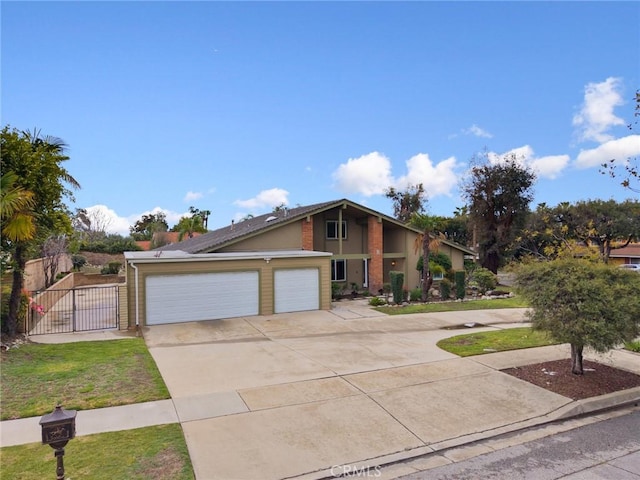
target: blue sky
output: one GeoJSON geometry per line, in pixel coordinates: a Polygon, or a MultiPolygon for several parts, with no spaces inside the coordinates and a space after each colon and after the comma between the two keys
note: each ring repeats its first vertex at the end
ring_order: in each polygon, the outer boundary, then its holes
{"type": "Polygon", "coordinates": [[[123,234],[145,213],[163,210],[171,227],[191,206],[212,211],[208,227],[217,228],[250,214],[262,214],[283,203],[293,206],[346,198],[391,215],[393,206],[383,193],[389,185],[400,189],[422,181],[429,196],[428,213],[449,216],[464,203],[457,188],[473,156],[485,150],[499,157],[512,151],[538,173],[534,204],[600,198],[621,200],[634,195],[598,171],[601,163],[613,157],[624,159],[640,153],[640,134],[625,127],[633,119],[633,98],[640,85],[640,4],[631,2],[12,2],[2,1],[2,124],[22,129],[38,128],[69,143],[67,169],[81,184],[71,208],[87,208],[109,219],[109,230],[123,234]]]}

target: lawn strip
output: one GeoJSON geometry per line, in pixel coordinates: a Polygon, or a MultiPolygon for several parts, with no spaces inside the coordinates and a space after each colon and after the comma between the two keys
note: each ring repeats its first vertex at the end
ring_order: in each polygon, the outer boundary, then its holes
{"type": "MultiPolygon", "coordinates": [[[[170,424],[123,431],[103,433],[78,437],[71,440],[65,448],[64,465],[66,478],[83,478],[95,480],[119,479],[136,480],[191,480],[195,478],[182,430],[179,424],[170,424]]],[[[40,480],[44,478],[54,478],[56,470],[56,462],[53,449],[47,445],[34,443],[25,445],[7,447],[0,449],[2,460],[2,478],[11,478],[25,480],[40,480]]]]}
{"type": "Polygon", "coordinates": [[[446,351],[462,357],[485,354],[489,353],[535,347],[545,346],[558,344],[543,332],[535,331],[528,327],[516,328],[493,331],[478,332],[454,336],[442,340],[437,343],[438,347],[446,351]]]}
{"type": "Polygon", "coordinates": [[[131,338],[118,340],[59,344],[25,344],[2,353],[1,381],[2,385],[1,420],[38,416],[51,412],[58,402],[68,409],[84,410],[151,401],[169,398],[169,393],[151,356],[142,338],[131,338]]]}

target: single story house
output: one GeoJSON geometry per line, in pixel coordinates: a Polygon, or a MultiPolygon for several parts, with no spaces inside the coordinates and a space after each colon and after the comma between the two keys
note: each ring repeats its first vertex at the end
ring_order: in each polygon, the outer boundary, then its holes
{"type": "Polygon", "coordinates": [[[617,265],[624,264],[640,264],[640,243],[631,243],[626,246],[621,248],[612,249],[610,255],[610,263],[617,265]]]}
{"type": "MultiPolygon", "coordinates": [[[[402,271],[405,276],[405,288],[412,289],[420,286],[420,274],[415,268],[422,250],[415,245],[422,232],[393,218],[346,199],[288,208],[229,224],[225,227],[148,252],[127,252],[126,258],[130,327],[137,314],[137,324],[167,323],[171,321],[189,321],[198,318],[217,318],[330,308],[332,282],[340,283],[347,289],[355,288],[376,293],[390,280],[389,271],[402,271]],[[220,302],[238,302],[234,294],[245,288],[242,296],[253,308],[241,311],[229,306],[222,306],[220,302]],[[178,313],[186,308],[201,313],[185,316],[178,313]],[[289,304],[283,298],[300,298],[300,304],[289,304]],[[172,313],[170,304],[176,303],[182,306],[172,313]],[[205,280],[207,287],[195,287],[205,280]],[[230,291],[226,286],[233,285],[230,291]]],[[[471,249],[446,240],[440,240],[439,251],[450,256],[454,271],[463,269],[464,257],[476,255],[471,249]]]]}

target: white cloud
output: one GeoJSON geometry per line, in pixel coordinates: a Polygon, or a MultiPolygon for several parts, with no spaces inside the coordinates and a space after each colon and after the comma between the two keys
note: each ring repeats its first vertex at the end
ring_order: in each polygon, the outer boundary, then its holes
{"type": "Polygon", "coordinates": [[[333,172],[332,176],[335,188],[340,191],[347,194],[361,194],[365,196],[370,196],[378,194],[383,194],[386,189],[393,184],[391,173],[391,162],[387,157],[378,152],[372,152],[357,158],[352,158],[348,159],[347,163],[342,164],[333,172]]]}
{"type": "Polygon", "coordinates": [[[467,129],[463,129],[463,133],[467,135],[472,135],[477,137],[486,138],[493,138],[493,135],[487,131],[480,127],[474,124],[472,126],[467,129]]]}
{"type": "Polygon", "coordinates": [[[394,183],[396,187],[403,190],[412,185],[423,184],[426,195],[430,198],[440,195],[451,195],[451,190],[458,182],[458,174],[454,171],[458,165],[456,161],[455,157],[450,157],[434,165],[428,154],[421,153],[412,157],[406,162],[407,170],[407,174],[397,179],[394,183]]]}
{"type": "Polygon", "coordinates": [[[184,202],[188,202],[192,201],[197,200],[203,197],[203,194],[200,192],[196,192],[188,191],[183,200],[184,202]]]}
{"type": "Polygon", "coordinates": [[[105,231],[110,234],[118,234],[124,236],[130,235],[130,227],[144,215],[151,214],[164,213],[169,227],[171,227],[177,223],[182,216],[190,215],[187,213],[181,213],[175,212],[158,207],[138,214],[133,214],[126,217],[120,216],[112,209],[104,205],[96,205],[86,208],[87,212],[91,215],[99,217],[102,224],[106,225],[105,231]]]}
{"type": "Polygon", "coordinates": [[[568,165],[571,158],[567,155],[556,155],[541,157],[536,157],[533,148],[527,144],[510,150],[502,154],[498,154],[494,152],[489,152],[488,156],[490,163],[495,164],[499,163],[505,159],[513,157],[519,165],[530,168],[535,172],[538,177],[544,178],[555,179],[568,165]]]}
{"type": "Polygon", "coordinates": [[[575,161],[576,167],[583,169],[598,166],[612,159],[616,159],[620,161],[626,162],[628,158],[640,155],[640,135],[631,135],[606,142],[593,149],[583,150],[579,153],[575,161]]]}
{"type": "Polygon", "coordinates": [[[622,105],[624,102],[620,92],[621,86],[621,78],[609,77],[603,82],[586,84],[584,100],[581,110],[573,118],[573,124],[576,128],[576,133],[580,141],[595,141],[601,143],[611,140],[613,137],[607,132],[611,127],[624,124],[623,120],[615,115],[613,111],[615,107],[622,105]]]}
{"type": "Polygon", "coordinates": [[[234,201],[234,205],[236,205],[246,209],[253,210],[267,207],[272,208],[283,204],[288,206],[288,198],[289,192],[279,188],[275,188],[261,191],[258,195],[253,198],[245,200],[238,200],[234,201]]]}

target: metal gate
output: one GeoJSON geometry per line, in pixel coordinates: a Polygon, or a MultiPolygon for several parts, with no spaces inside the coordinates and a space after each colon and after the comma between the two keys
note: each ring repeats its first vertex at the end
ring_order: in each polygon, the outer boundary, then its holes
{"type": "Polygon", "coordinates": [[[119,289],[118,285],[79,287],[69,289],[51,289],[32,293],[29,298],[29,303],[26,332],[31,335],[74,332],[117,328],[119,324],[119,289]]]}

